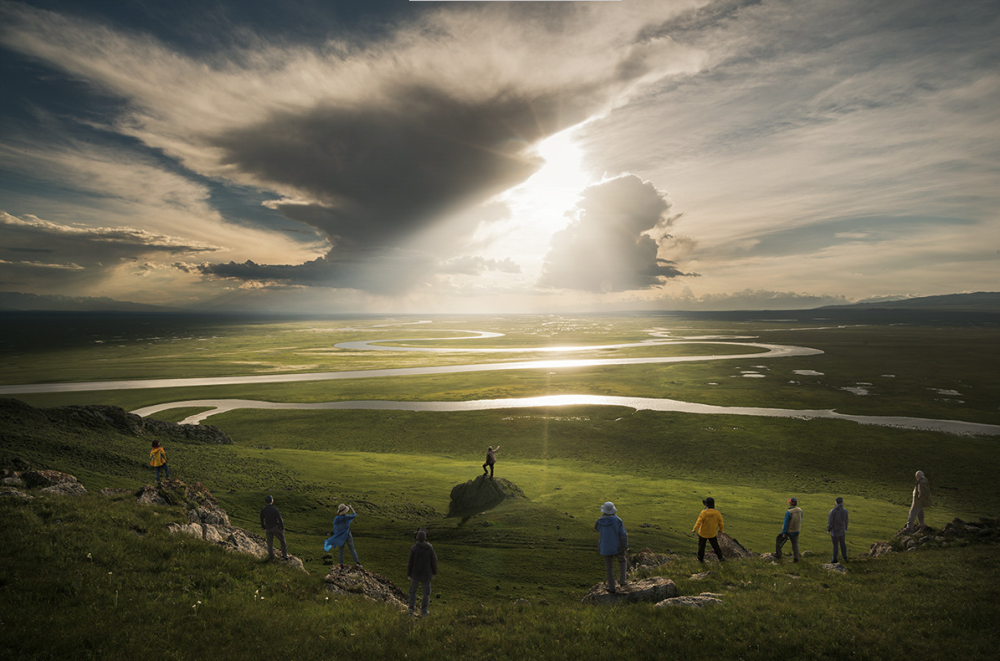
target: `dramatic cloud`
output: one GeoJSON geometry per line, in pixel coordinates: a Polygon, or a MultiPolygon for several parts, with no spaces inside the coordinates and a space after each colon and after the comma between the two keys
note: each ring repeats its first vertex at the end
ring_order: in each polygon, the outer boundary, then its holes
{"type": "MultiPolygon", "coordinates": [[[[643,85],[667,75],[698,70],[705,56],[675,44],[669,37],[641,36],[642,29],[698,3],[678,2],[666,6],[644,5],[642,10],[589,6],[570,12],[493,6],[456,11],[426,11],[379,42],[335,40],[295,47],[259,39],[250,48],[220,52],[204,63],[153,39],[15,5],[5,10],[10,26],[1,37],[6,46],[31,55],[128,101],[114,128],[166,154],[196,173],[275,192],[282,197],[267,204],[292,220],[312,226],[329,237],[333,247],[324,259],[301,263],[275,267],[268,279],[369,289],[355,266],[375,253],[407,248],[410,239],[440,220],[525,181],[543,162],[533,148],[538,141],[621,103],[643,85]]],[[[413,271],[437,261],[396,257],[376,269],[397,268],[395,290],[427,281],[434,269],[413,271]]],[[[235,279],[259,267],[261,258],[250,268],[221,265],[203,272],[235,279]]],[[[451,226],[458,247],[478,225],[451,226]]],[[[384,291],[384,276],[370,290],[384,291]]]]}
{"type": "Polygon", "coordinates": [[[672,262],[658,257],[659,240],[666,238],[671,219],[665,215],[671,206],[666,196],[651,184],[628,174],[584,190],[573,220],[568,227],[553,236],[551,249],[545,260],[539,286],[597,292],[617,292],[655,287],[670,278],[683,275],[672,262]]]}

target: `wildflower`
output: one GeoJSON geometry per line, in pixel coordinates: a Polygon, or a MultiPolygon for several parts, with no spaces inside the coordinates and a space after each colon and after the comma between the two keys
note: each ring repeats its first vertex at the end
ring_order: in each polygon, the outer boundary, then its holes
{"type": "Polygon", "coordinates": [[[88,558],[86,559],[92,560],[92,554],[90,553],[88,553],[86,557],[88,558]]]}

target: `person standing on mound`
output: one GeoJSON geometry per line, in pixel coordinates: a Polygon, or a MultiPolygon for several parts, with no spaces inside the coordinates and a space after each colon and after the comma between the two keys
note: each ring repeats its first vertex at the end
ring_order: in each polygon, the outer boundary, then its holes
{"type": "Polygon", "coordinates": [[[602,515],[595,524],[595,530],[600,531],[599,546],[599,552],[603,557],[606,569],[607,591],[613,595],[616,591],[614,572],[614,560],[617,556],[620,572],[620,584],[623,586],[627,584],[627,562],[626,553],[628,549],[628,536],[623,522],[616,514],[616,509],[613,503],[609,501],[603,504],[600,509],[602,515]]]}
{"type": "Polygon", "coordinates": [[[499,444],[496,448],[488,447],[485,463],[483,465],[484,475],[487,475],[487,466],[489,475],[492,479],[494,472],[494,466],[496,462],[496,452],[499,451],[499,444]]]}
{"type": "Polygon", "coordinates": [[[915,474],[915,486],[913,490],[911,508],[908,517],[906,528],[907,532],[912,532],[917,529],[914,525],[919,520],[919,528],[925,528],[924,515],[924,508],[932,505],[933,501],[930,490],[928,481],[923,472],[918,470],[915,474]]]}
{"type": "Polygon", "coordinates": [[[345,504],[339,504],[338,513],[333,522],[334,535],[326,540],[324,544],[324,550],[328,552],[339,546],[338,561],[342,569],[344,558],[344,546],[348,548],[356,566],[360,568],[362,567],[355,549],[350,527],[357,515],[352,506],[345,504]]]}
{"type": "Polygon", "coordinates": [[[150,465],[154,468],[156,481],[160,482],[160,472],[161,468],[165,471],[165,478],[169,479],[169,469],[167,465],[167,460],[164,448],[160,446],[159,442],[154,439],[150,452],[150,465]]]}
{"type": "Polygon", "coordinates": [[[429,616],[429,606],[432,580],[437,572],[437,557],[432,545],[426,541],[426,531],[421,528],[416,534],[416,542],[411,548],[407,566],[407,576],[411,581],[409,592],[408,612],[411,616],[415,614],[416,593],[418,585],[422,584],[421,616],[429,616]]]}
{"type": "Polygon", "coordinates": [[[698,561],[704,564],[706,542],[710,542],[714,551],[720,562],[725,561],[719,544],[717,534],[724,531],[724,522],[721,513],[714,509],[715,505],[714,498],[708,497],[703,500],[704,508],[699,515],[693,530],[699,534],[698,555],[698,561]]]}

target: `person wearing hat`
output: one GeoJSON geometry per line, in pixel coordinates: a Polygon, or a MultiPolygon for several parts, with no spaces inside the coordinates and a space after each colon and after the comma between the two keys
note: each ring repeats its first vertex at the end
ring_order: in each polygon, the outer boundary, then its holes
{"type": "Polygon", "coordinates": [[[827,532],[831,535],[833,547],[833,552],[832,563],[837,563],[838,559],[838,546],[841,553],[842,558],[846,563],[847,559],[846,534],[848,526],[848,511],[843,507],[843,497],[837,497],[835,501],[835,507],[831,509],[828,515],[828,521],[827,532]]]}
{"type": "Polygon", "coordinates": [[[923,472],[918,470],[915,474],[915,485],[912,495],[912,502],[905,530],[911,532],[916,529],[914,525],[919,520],[919,528],[925,528],[923,508],[933,505],[933,501],[930,490],[928,481],[923,472]]]}
{"type": "Polygon", "coordinates": [[[273,496],[267,495],[265,498],[265,505],[260,512],[260,519],[261,527],[265,530],[266,543],[270,561],[274,560],[273,540],[277,538],[280,543],[283,559],[288,560],[287,548],[284,533],[284,524],[279,510],[274,504],[273,496]]]}
{"type": "Polygon", "coordinates": [[[352,506],[345,504],[339,504],[337,515],[333,521],[333,528],[334,534],[324,542],[324,550],[328,552],[339,546],[338,562],[343,569],[344,547],[348,548],[356,566],[360,568],[362,567],[355,549],[350,527],[357,515],[352,506]]]}
{"type": "Polygon", "coordinates": [[[494,468],[496,461],[496,453],[500,447],[499,445],[495,448],[489,446],[487,451],[486,460],[483,465],[484,475],[487,475],[487,467],[490,478],[492,478],[494,473],[494,468]]]}
{"type": "Polygon", "coordinates": [[[718,533],[724,531],[724,522],[721,513],[714,509],[715,505],[714,497],[708,497],[703,500],[704,508],[699,515],[692,531],[697,532],[699,537],[698,550],[698,561],[704,564],[706,542],[710,542],[713,549],[720,562],[725,562],[717,537],[718,533]]]}
{"type": "Polygon", "coordinates": [[[607,592],[614,594],[616,590],[614,575],[614,560],[617,556],[620,570],[620,585],[626,585],[628,538],[624,523],[616,514],[616,509],[613,503],[609,501],[603,504],[600,509],[602,515],[595,524],[595,530],[600,532],[599,545],[599,552],[603,557],[605,562],[607,585],[607,592]]]}
{"type": "Polygon", "coordinates": [[[165,478],[169,479],[169,469],[167,464],[167,460],[164,448],[160,446],[159,441],[153,440],[151,445],[150,456],[150,465],[154,468],[156,481],[160,482],[160,472],[161,468],[165,471],[165,478]]]}
{"type": "Polygon", "coordinates": [[[429,613],[429,607],[432,578],[437,574],[437,557],[432,545],[426,541],[426,531],[422,528],[416,532],[416,542],[411,548],[407,566],[407,576],[411,581],[409,593],[409,615],[415,615],[416,594],[418,585],[422,583],[421,615],[426,617],[429,613]]]}
{"type": "Polygon", "coordinates": [[[782,529],[778,536],[777,540],[775,556],[780,559],[782,556],[782,547],[786,541],[791,541],[793,552],[793,562],[798,562],[800,558],[799,545],[799,536],[801,529],[803,511],[797,506],[797,497],[791,497],[788,501],[789,506],[784,517],[782,529]]]}

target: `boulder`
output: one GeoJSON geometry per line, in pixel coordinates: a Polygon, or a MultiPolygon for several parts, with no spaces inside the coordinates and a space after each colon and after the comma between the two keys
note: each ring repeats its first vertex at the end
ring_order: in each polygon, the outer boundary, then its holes
{"type": "Polygon", "coordinates": [[[624,585],[617,585],[615,593],[608,593],[606,583],[602,582],[593,586],[582,599],[582,603],[591,604],[638,603],[642,602],[655,603],[677,596],[677,588],[672,580],[662,577],[651,577],[635,582],[630,582],[624,585]]]}
{"type": "Polygon", "coordinates": [[[646,547],[636,553],[628,555],[628,565],[630,569],[654,569],[670,562],[674,559],[672,556],[653,552],[650,548],[646,547]]]}
{"type": "Polygon", "coordinates": [[[81,496],[86,495],[87,491],[83,485],[75,481],[73,482],[63,482],[41,489],[42,493],[71,496],[81,496]]]}
{"type": "Polygon", "coordinates": [[[34,488],[41,487],[47,487],[62,483],[73,482],[77,482],[76,478],[69,474],[54,470],[40,470],[36,471],[28,471],[22,474],[21,477],[27,486],[34,488]]]}
{"type": "Polygon", "coordinates": [[[0,490],[0,498],[11,498],[21,500],[26,500],[28,501],[33,500],[34,497],[15,488],[7,488],[9,489],[0,490]]]}
{"type": "Polygon", "coordinates": [[[467,518],[494,508],[508,498],[526,498],[524,492],[515,484],[504,478],[491,478],[485,475],[481,475],[473,480],[458,484],[453,487],[450,495],[451,499],[447,516],[467,518]]]}
{"type": "MultiPolygon", "coordinates": [[[[741,545],[736,539],[723,532],[718,532],[718,540],[725,559],[745,559],[754,557],[754,554],[741,545]]],[[[710,554],[706,552],[706,560],[710,554]]],[[[710,555],[714,558],[714,552],[710,555]]]]}
{"type": "Polygon", "coordinates": [[[357,595],[401,609],[406,609],[408,605],[408,598],[406,594],[385,577],[357,566],[345,566],[335,565],[324,579],[325,589],[335,594],[357,595]]]}
{"type": "Polygon", "coordinates": [[[684,606],[697,608],[701,608],[708,605],[723,603],[717,594],[705,592],[697,596],[679,596],[665,599],[655,604],[655,607],[684,606]]]}
{"type": "Polygon", "coordinates": [[[869,557],[876,558],[895,551],[891,543],[884,541],[879,541],[871,544],[868,554],[869,557]]]}

